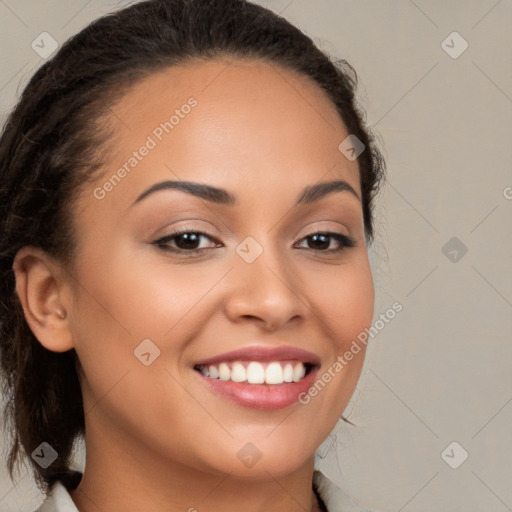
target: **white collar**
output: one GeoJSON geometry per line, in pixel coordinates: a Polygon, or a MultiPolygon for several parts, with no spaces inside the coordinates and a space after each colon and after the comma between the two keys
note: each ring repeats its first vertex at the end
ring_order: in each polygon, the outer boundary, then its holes
{"type": "Polygon", "coordinates": [[[336,485],[326,476],[319,470],[314,470],[313,480],[318,492],[325,504],[328,512],[376,512],[365,507],[355,499],[336,485]]]}
{"type": "Polygon", "coordinates": [[[79,512],[69,493],[61,481],[57,481],[54,486],[51,492],[35,512],[79,512]]]}

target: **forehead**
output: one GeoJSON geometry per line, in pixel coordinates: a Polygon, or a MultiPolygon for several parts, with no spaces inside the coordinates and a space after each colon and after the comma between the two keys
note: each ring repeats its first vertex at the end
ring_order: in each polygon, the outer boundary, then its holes
{"type": "Polygon", "coordinates": [[[310,78],[261,60],[233,59],[222,58],[208,61],[193,61],[181,66],[170,67],[144,78],[131,88],[111,109],[110,122],[113,126],[113,138],[108,141],[110,161],[101,182],[123,167],[131,177],[109,195],[110,201],[133,200],[143,189],[159,179],[174,179],[193,180],[231,188],[243,187],[262,192],[265,187],[290,187],[295,179],[300,188],[321,180],[337,177],[345,179],[356,191],[360,190],[357,162],[346,160],[337,147],[349,135],[335,107],[322,89],[310,78]],[[143,155],[133,155],[146,146],[143,155]]]}
{"type": "Polygon", "coordinates": [[[249,108],[279,102],[282,106],[275,114],[291,109],[306,117],[317,117],[333,130],[342,126],[341,120],[328,96],[310,77],[289,69],[285,69],[273,63],[259,59],[236,58],[224,56],[209,60],[194,59],[182,65],[168,67],[146,77],[130,88],[129,93],[123,96],[114,108],[128,124],[134,121],[140,121],[141,112],[147,119],[149,113],[154,113],[161,117],[165,112],[162,108],[175,106],[185,95],[197,98],[203,105],[212,108],[215,103],[225,107],[230,105],[239,107],[244,104],[249,108]]]}

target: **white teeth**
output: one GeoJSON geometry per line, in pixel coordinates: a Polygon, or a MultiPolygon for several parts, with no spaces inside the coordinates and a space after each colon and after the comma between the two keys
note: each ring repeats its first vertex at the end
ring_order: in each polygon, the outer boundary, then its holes
{"type": "Polygon", "coordinates": [[[305,375],[305,368],[303,364],[299,363],[294,367],[293,372],[293,382],[297,382],[301,380],[305,375]]]}
{"type": "Polygon", "coordinates": [[[230,380],[231,376],[231,371],[229,367],[226,363],[221,363],[219,366],[219,376],[221,380],[225,381],[230,380]]]}
{"type": "Polygon", "coordinates": [[[294,363],[274,361],[267,364],[265,369],[264,364],[254,361],[250,362],[246,367],[244,363],[237,361],[230,365],[224,362],[217,365],[202,365],[197,369],[206,377],[226,381],[230,380],[237,383],[244,382],[251,384],[262,384],[277,385],[285,383],[297,382],[304,378],[306,371],[305,365],[301,362],[294,363]]]}
{"type": "Polygon", "coordinates": [[[231,380],[235,382],[243,382],[247,380],[246,373],[246,371],[244,367],[241,363],[234,363],[234,364],[231,371],[231,380]]]}
{"type": "MultiPolygon", "coordinates": [[[[293,381],[293,366],[289,363],[287,363],[284,368],[283,373],[283,381],[288,383],[293,381]]],[[[211,370],[210,372],[210,377],[211,375],[211,370]]]]}
{"type": "Polygon", "coordinates": [[[260,363],[256,362],[250,362],[247,368],[247,381],[251,384],[260,384],[265,382],[265,371],[263,367],[260,363]]]}
{"type": "Polygon", "coordinates": [[[276,362],[271,362],[267,367],[265,371],[265,380],[266,384],[283,384],[283,370],[280,363],[276,362]]]}

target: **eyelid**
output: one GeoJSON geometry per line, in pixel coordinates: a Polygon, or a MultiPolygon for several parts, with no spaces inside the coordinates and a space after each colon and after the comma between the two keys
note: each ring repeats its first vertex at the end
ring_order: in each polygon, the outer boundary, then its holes
{"type": "MultiPolygon", "coordinates": [[[[225,245],[211,235],[206,232],[186,226],[182,226],[152,242],[152,244],[158,246],[160,249],[186,257],[191,257],[203,254],[206,249],[219,248],[218,244],[225,245]],[[217,247],[189,249],[182,249],[169,246],[169,242],[183,234],[187,234],[191,233],[210,239],[217,247]]],[[[349,235],[327,229],[316,229],[308,233],[301,237],[294,243],[293,247],[315,236],[322,235],[334,240],[339,244],[338,248],[325,250],[305,247],[300,249],[327,256],[338,255],[357,245],[356,240],[349,235]]]]}
{"type": "MultiPolygon", "coordinates": [[[[196,228],[191,228],[187,226],[182,226],[156,239],[152,244],[159,244],[164,245],[165,241],[175,238],[183,234],[188,233],[193,233],[205,237],[209,239],[213,242],[217,244],[221,242],[212,235],[200,229],[196,228]]],[[[182,249],[182,250],[176,249],[184,253],[188,250],[182,249]]],[[[200,251],[203,249],[197,249],[200,251]]]]}
{"type": "Polygon", "coordinates": [[[297,243],[302,242],[316,235],[325,235],[331,238],[336,240],[341,246],[337,249],[331,249],[323,251],[321,250],[309,249],[309,250],[320,253],[329,254],[339,254],[345,250],[356,246],[357,242],[354,238],[349,235],[342,233],[334,231],[326,230],[318,230],[310,233],[300,238],[297,243]]]}
{"type": "Polygon", "coordinates": [[[210,222],[199,219],[191,218],[181,221],[174,222],[170,225],[167,225],[157,231],[157,233],[164,232],[161,236],[152,235],[148,240],[158,241],[159,239],[166,238],[170,236],[186,232],[188,233],[192,232],[196,233],[200,233],[215,239],[217,235],[209,234],[214,231],[218,231],[215,225],[210,222]],[[206,224],[206,226],[190,225],[191,222],[195,223],[206,224]]]}

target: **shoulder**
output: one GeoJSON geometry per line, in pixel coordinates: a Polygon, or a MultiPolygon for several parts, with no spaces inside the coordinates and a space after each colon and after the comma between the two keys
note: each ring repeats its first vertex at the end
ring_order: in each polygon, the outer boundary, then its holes
{"type": "Polygon", "coordinates": [[[328,512],[377,512],[379,511],[369,509],[358,502],[352,497],[337,486],[319,470],[315,470],[314,475],[314,484],[318,491],[327,508],[328,512]]]}

